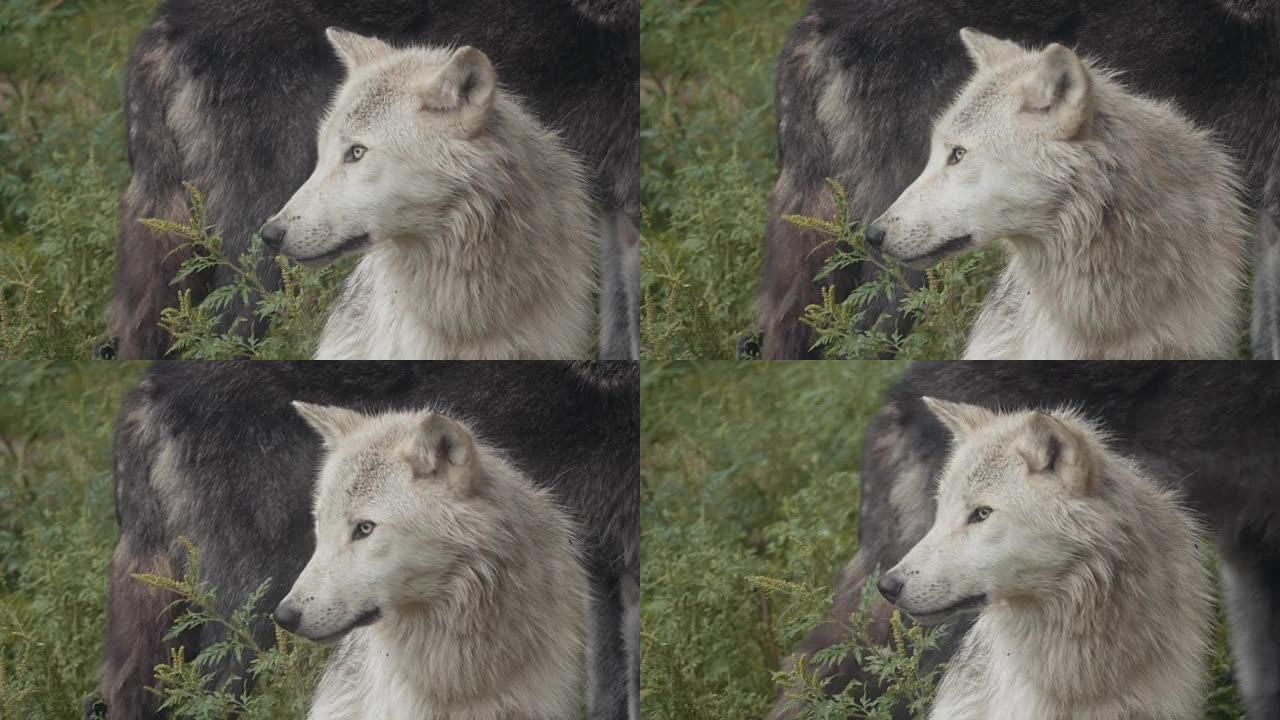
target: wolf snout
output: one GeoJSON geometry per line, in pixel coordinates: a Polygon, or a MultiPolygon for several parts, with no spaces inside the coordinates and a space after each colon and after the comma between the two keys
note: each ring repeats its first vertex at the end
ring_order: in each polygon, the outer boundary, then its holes
{"type": "Polygon", "coordinates": [[[266,246],[273,250],[279,250],[283,244],[287,229],[284,223],[272,218],[261,229],[260,234],[266,246]]]}
{"type": "Polygon", "coordinates": [[[877,583],[877,587],[880,593],[891,603],[895,602],[900,596],[904,587],[904,582],[900,576],[891,572],[880,577],[877,583]]]}
{"type": "Polygon", "coordinates": [[[277,607],[274,613],[275,622],[282,628],[291,633],[296,633],[300,625],[302,617],[302,609],[286,600],[282,602],[277,607]]]}
{"type": "Polygon", "coordinates": [[[880,250],[887,236],[887,227],[878,223],[874,223],[865,229],[864,237],[867,244],[876,250],[880,250]]]}

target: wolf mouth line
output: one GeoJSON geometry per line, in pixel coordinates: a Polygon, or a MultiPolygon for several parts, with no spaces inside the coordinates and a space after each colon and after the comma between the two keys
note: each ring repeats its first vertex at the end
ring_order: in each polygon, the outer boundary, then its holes
{"type": "Polygon", "coordinates": [[[312,266],[326,264],[335,260],[345,254],[364,249],[371,245],[368,233],[363,233],[343,240],[337,248],[327,252],[304,258],[294,258],[297,262],[312,266]]]}
{"type": "Polygon", "coordinates": [[[949,256],[960,252],[968,248],[972,243],[972,236],[968,234],[948,240],[936,250],[910,258],[901,259],[900,262],[914,269],[924,269],[949,256]]]}
{"type": "Polygon", "coordinates": [[[351,625],[332,634],[319,638],[314,639],[314,642],[322,644],[331,644],[335,643],[352,631],[356,629],[371,625],[378,621],[383,617],[380,609],[375,607],[371,610],[367,611],[359,616],[351,625]]]}
{"type": "Polygon", "coordinates": [[[949,606],[936,610],[921,613],[909,612],[912,618],[918,622],[925,624],[931,624],[942,621],[960,614],[979,610],[988,603],[986,594],[965,597],[949,606]]]}

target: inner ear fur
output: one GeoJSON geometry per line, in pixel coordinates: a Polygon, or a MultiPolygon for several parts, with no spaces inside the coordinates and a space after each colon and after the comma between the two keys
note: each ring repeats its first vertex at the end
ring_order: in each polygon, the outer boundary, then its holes
{"type": "Polygon", "coordinates": [[[404,450],[404,458],[409,464],[415,477],[431,481],[443,481],[452,490],[461,495],[468,495],[475,491],[480,474],[477,467],[475,446],[471,433],[453,419],[439,413],[429,412],[423,416],[404,450]]]}
{"type": "Polygon", "coordinates": [[[418,87],[424,110],[439,112],[456,112],[461,126],[468,136],[473,136],[485,130],[493,106],[496,89],[496,74],[488,57],[478,49],[468,46],[463,46],[454,51],[447,63],[418,87]]]}
{"type": "Polygon", "coordinates": [[[1026,463],[1029,472],[1033,474],[1053,474],[1071,492],[1078,495],[1089,495],[1096,491],[1098,484],[1096,461],[1091,448],[1083,436],[1058,419],[1044,412],[1035,412],[1029,419],[1026,427],[1016,446],[1017,451],[1026,463]]]}
{"type": "Polygon", "coordinates": [[[1091,75],[1081,59],[1071,49],[1054,42],[1043,49],[1034,68],[1019,80],[1018,89],[1022,97],[1020,113],[1024,121],[1037,127],[1050,136],[1065,140],[1075,139],[1087,134],[1095,114],[1096,104],[1091,75]]]}

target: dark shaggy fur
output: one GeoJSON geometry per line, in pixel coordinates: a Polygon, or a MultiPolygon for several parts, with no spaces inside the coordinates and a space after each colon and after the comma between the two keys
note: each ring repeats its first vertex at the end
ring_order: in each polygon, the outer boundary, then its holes
{"type": "MultiPolygon", "coordinates": [[[[200,627],[172,643],[162,641],[173,615],[161,613],[172,597],[130,579],[135,572],[180,576],[185,563],[179,536],[189,538],[199,548],[203,578],[217,588],[220,609],[228,613],[268,576],[273,584],[260,606],[269,612],[283,597],[312,554],[311,494],[320,456],[319,439],[289,404],[293,400],[346,406],[370,412],[429,406],[467,420],[480,436],[511,453],[512,459],[536,481],[551,489],[579,523],[595,601],[591,718],[627,719],[629,653],[639,645],[622,630],[625,601],[638,601],[639,395],[637,364],[627,362],[593,364],[451,362],[397,363],[301,363],[161,363],[127,396],[116,431],[114,472],[120,538],[111,564],[105,661],[100,689],[112,720],[158,717],[145,687],[154,685],[153,666],[167,661],[170,646],[183,645],[189,657],[222,637],[220,628],[200,627]]],[[[258,642],[271,643],[270,627],[259,626],[258,642]]]]}
{"type": "MultiPolygon", "coordinates": [[[[207,196],[207,223],[220,230],[228,256],[239,256],[264,221],[281,207],[308,176],[316,160],[315,140],[320,116],[343,73],[322,31],[332,25],[400,44],[474,45],[491,57],[505,86],[524,98],[539,120],[559,131],[591,171],[595,193],[606,215],[638,227],[638,117],[639,41],[638,0],[549,0],[545,2],[508,2],[504,0],[166,0],[137,41],[127,70],[126,111],[132,180],[122,199],[115,294],[110,323],[121,358],[161,357],[171,340],[157,324],[162,307],[175,305],[178,288],[168,284],[186,255],[171,252],[179,243],[144,227],[137,220],[149,217],[185,220],[189,213],[182,181],[191,181],[207,196]]],[[[197,302],[213,288],[231,281],[226,272],[195,276],[185,283],[197,302]]],[[[606,233],[621,253],[638,253],[632,233],[606,233]]],[[[271,261],[258,268],[269,288],[279,285],[279,271],[271,261]]],[[[612,318],[607,327],[639,332],[636,318],[612,318]]],[[[611,357],[632,346],[625,334],[604,350],[611,357]]],[[[616,281],[638,287],[639,276],[616,281]]]]}
{"type": "MultiPolygon", "coordinates": [[[[824,178],[835,177],[847,188],[853,218],[873,218],[883,212],[925,166],[932,120],[947,106],[972,70],[957,33],[965,25],[1034,47],[1056,40],[1123,72],[1122,81],[1135,92],[1171,100],[1198,123],[1213,130],[1243,164],[1250,205],[1280,219],[1280,136],[1272,130],[1280,124],[1280,17],[1275,0],[1145,0],[1136,3],[1107,0],[995,0],[812,0],[805,16],[794,27],[778,64],[776,89],[780,174],[773,193],[758,314],[765,358],[811,358],[812,334],[798,320],[806,305],[821,301],[813,279],[831,252],[820,235],[783,222],[786,213],[830,218],[835,207],[824,178]]],[[[830,277],[841,296],[874,274],[871,267],[854,267],[830,277]]],[[[892,322],[892,303],[868,313],[867,323],[892,322]]]]}
{"type": "MultiPolygon", "coordinates": [[[[1052,363],[949,363],[916,363],[889,393],[888,401],[867,429],[861,477],[860,550],[842,574],[833,609],[832,620],[845,619],[857,607],[866,578],[897,563],[933,523],[935,483],[951,437],[918,398],[927,396],[1009,410],[1074,404],[1114,434],[1114,448],[1143,462],[1158,479],[1178,487],[1194,511],[1214,530],[1229,618],[1236,676],[1251,719],[1280,717],[1280,495],[1280,369],[1266,362],[1052,363]]],[[[809,655],[834,643],[842,632],[833,624],[817,628],[801,644],[796,654],[809,655]]],[[[829,671],[829,687],[836,692],[854,678],[865,679],[861,669],[849,659],[829,671]]],[[[943,653],[951,652],[967,626],[954,626],[943,653]]],[[[775,720],[795,715],[780,702],[771,716],[775,720]]],[[[882,601],[873,611],[886,617],[892,608],[882,601]]]]}

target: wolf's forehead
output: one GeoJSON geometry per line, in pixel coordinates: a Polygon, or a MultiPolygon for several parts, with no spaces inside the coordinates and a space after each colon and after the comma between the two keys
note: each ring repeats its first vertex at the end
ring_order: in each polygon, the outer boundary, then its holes
{"type": "Polygon", "coordinates": [[[376,77],[358,81],[351,87],[346,89],[339,98],[329,125],[333,128],[346,132],[358,132],[374,126],[387,117],[396,102],[405,98],[407,91],[403,80],[390,77],[376,77]]]}
{"type": "Polygon", "coordinates": [[[1007,71],[998,74],[975,79],[964,91],[943,117],[941,125],[942,130],[966,136],[978,136],[991,133],[994,129],[1005,125],[1005,118],[1012,118],[1012,107],[1015,97],[1013,87],[1018,75],[1007,71]]]}
{"type": "Polygon", "coordinates": [[[406,461],[388,447],[377,447],[343,453],[333,458],[329,476],[329,486],[324,489],[323,496],[345,505],[352,501],[379,495],[393,480],[407,471],[406,461]]]}
{"type": "Polygon", "coordinates": [[[417,50],[401,53],[349,78],[343,87],[335,103],[330,124],[344,131],[358,131],[377,126],[388,117],[397,106],[412,103],[415,82],[423,82],[440,72],[448,55],[438,51],[417,50]]]}
{"type": "Polygon", "coordinates": [[[1007,476],[1007,470],[1016,462],[1013,453],[1002,443],[986,444],[959,448],[949,476],[949,488],[962,495],[980,493],[991,488],[1001,482],[1007,476]]]}

